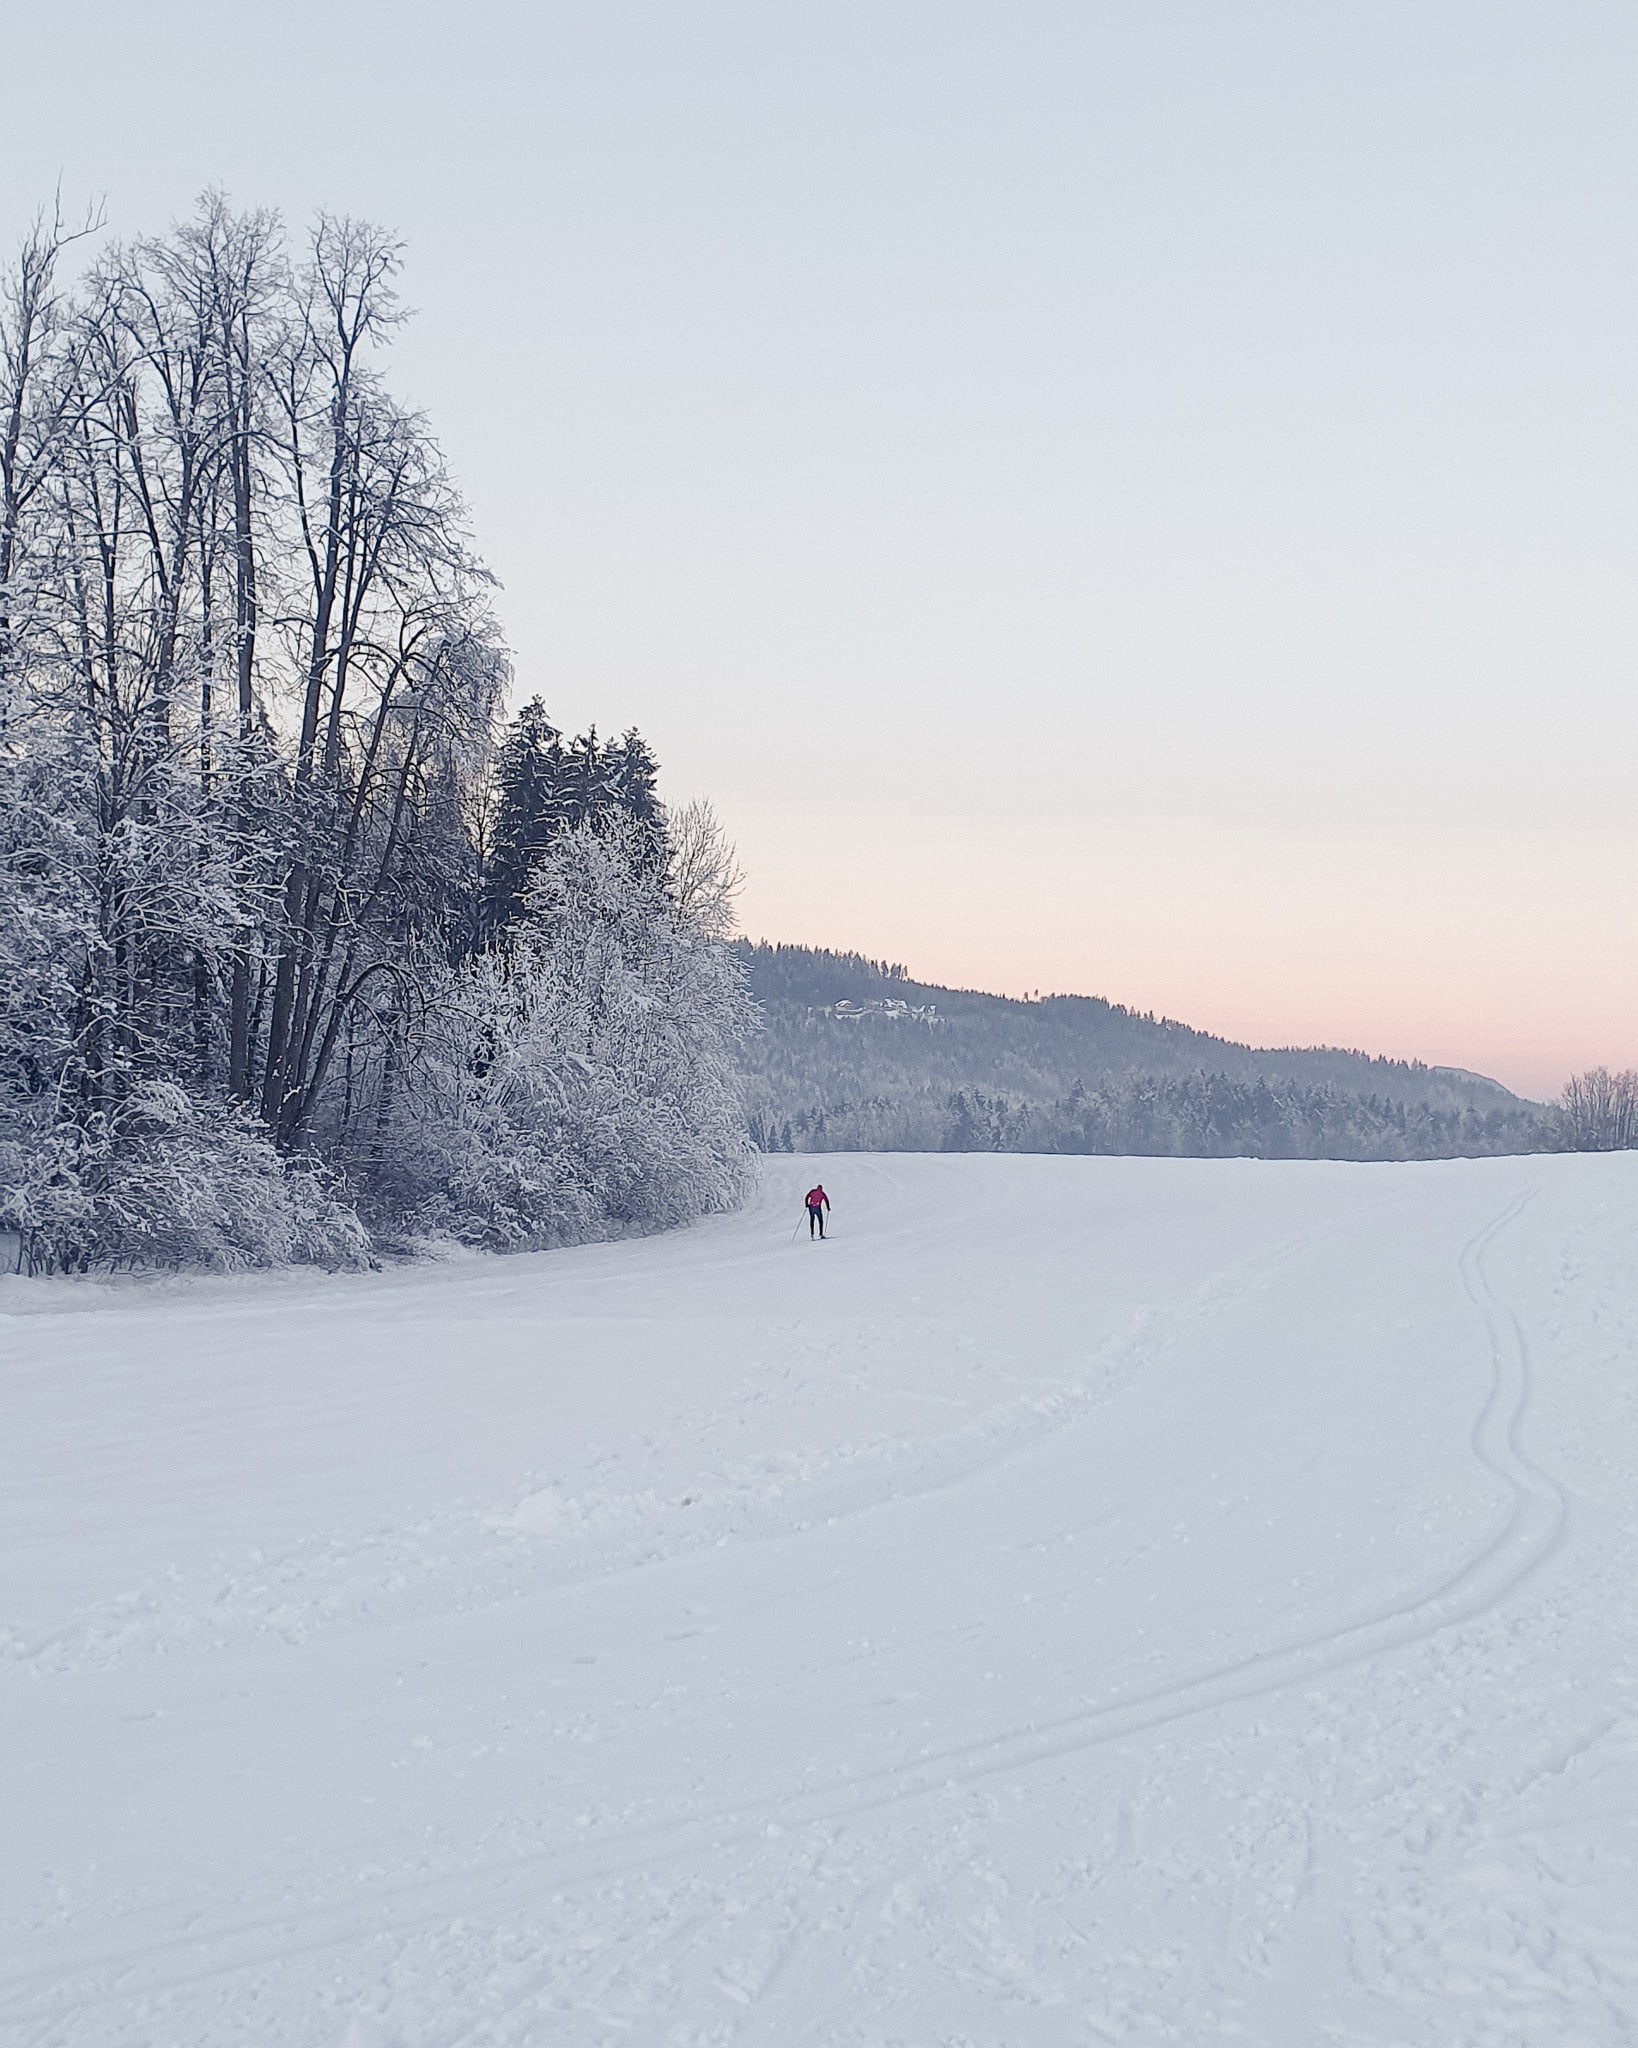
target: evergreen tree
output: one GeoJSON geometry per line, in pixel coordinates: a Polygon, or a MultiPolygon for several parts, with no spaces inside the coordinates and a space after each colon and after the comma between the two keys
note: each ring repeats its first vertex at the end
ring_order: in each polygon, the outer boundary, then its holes
{"type": "Polygon", "coordinates": [[[603,753],[594,725],[585,734],[576,736],[564,751],[560,780],[560,803],[566,826],[571,829],[584,825],[597,825],[612,806],[603,753]]]}
{"type": "Polygon", "coordinates": [[[526,705],[511,726],[498,754],[495,773],[496,796],[494,829],[486,879],[487,925],[493,933],[517,919],[533,868],[567,822],[563,815],[564,751],[558,729],[552,723],[538,694],[526,705]]]}
{"type": "Polygon", "coordinates": [[[668,850],[665,810],[657,794],[658,760],[634,726],[603,750],[603,780],[613,805],[634,824],[651,863],[662,861],[668,850]]]}
{"type": "Polygon", "coordinates": [[[669,855],[665,811],[657,793],[658,761],[634,727],[615,742],[600,743],[595,726],[566,742],[537,695],[517,716],[499,750],[495,774],[494,824],[485,891],[487,937],[498,937],[518,921],[531,879],[541,860],[564,833],[586,826],[604,832],[617,820],[630,820],[647,867],[658,869],[669,855]]]}

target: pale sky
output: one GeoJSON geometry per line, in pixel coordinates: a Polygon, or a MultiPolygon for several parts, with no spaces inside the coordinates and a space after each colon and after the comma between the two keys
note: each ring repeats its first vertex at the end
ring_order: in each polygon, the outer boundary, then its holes
{"type": "Polygon", "coordinates": [[[355,4],[0,0],[0,227],[14,240],[40,197],[105,198],[114,232],[161,228],[208,183],[301,220],[320,204],[390,222],[409,244],[396,387],[427,407],[468,493],[526,694],[542,693],[563,725],[641,726],[661,755],[669,795],[709,794],[741,847],[750,932],[889,955],[925,978],[1007,991],[1081,989],[1260,1043],[1325,1041],[1480,1068],[1538,1094],[1589,1063],[1638,1064],[1638,120],[1638,7],[1573,0],[931,5],[355,4]]]}

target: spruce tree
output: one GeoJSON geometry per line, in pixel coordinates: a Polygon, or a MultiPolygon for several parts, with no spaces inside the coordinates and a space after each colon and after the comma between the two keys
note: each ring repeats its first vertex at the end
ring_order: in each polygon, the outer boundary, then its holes
{"type": "Polygon", "coordinates": [[[565,827],[570,829],[585,824],[597,825],[612,805],[607,784],[603,752],[594,725],[584,734],[576,736],[563,751],[559,786],[561,810],[565,827]]]}
{"type": "Polygon", "coordinates": [[[566,742],[537,695],[519,712],[499,750],[495,770],[495,817],[484,890],[486,940],[499,936],[519,917],[532,872],[560,834],[586,824],[597,830],[614,819],[629,818],[637,828],[646,867],[657,868],[667,859],[666,813],[657,793],[658,761],[634,727],[615,742],[600,743],[595,726],[566,742]]]}
{"type": "Polygon", "coordinates": [[[665,812],[657,793],[658,760],[634,726],[604,749],[603,766],[605,783],[614,804],[635,823],[655,861],[663,859],[666,851],[665,812]]]}
{"type": "Polygon", "coordinates": [[[485,888],[488,930],[492,934],[502,930],[519,915],[532,868],[568,821],[563,814],[564,751],[558,729],[551,722],[542,699],[537,695],[520,711],[500,749],[496,765],[496,814],[485,888]]]}

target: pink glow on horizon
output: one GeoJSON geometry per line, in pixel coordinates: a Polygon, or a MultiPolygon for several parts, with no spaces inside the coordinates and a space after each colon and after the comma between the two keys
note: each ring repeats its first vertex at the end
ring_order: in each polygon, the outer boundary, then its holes
{"type": "Polygon", "coordinates": [[[1577,1070],[1638,1064],[1638,961],[1619,941],[1638,866],[1638,836],[1612,833],[1282,834],[1207,830],[1178,820],[1100,833],[1064,828],[884,827],[878,817],[805,824],[787,811],[734,821],[749,879],[741,919],[748,933],[901,960],[919,980],[1009,994],[1069,992],[1097,995],[1234,1040],[1265,1046],[1325,1044],[1487,1073],[1522,1094],[1547,1099],[1577,1070]],[[802,849],[822,841],[826,851],[821,874],[802,849]]]}

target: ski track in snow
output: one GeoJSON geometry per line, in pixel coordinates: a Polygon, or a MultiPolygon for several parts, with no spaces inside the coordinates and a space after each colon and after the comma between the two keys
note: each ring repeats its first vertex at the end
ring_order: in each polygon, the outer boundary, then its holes
{"type": "MultiPolygon", "coordinates": [[[[72,1371],[125,1345],[137,1394],[158,1393],[172,1355],[283,1322],[329,1344],[353,1319],[375,1353],[382,1315],[499,1328],[517,1302],[610,1364],[608,1405],[578,1389],[581,1469],[552,1477],[514,1457],[511,1498],[451,1498],[445,1471],[421,1510],[266,1546],[183,1549],[165,1489],[127,1475],[108,1512],[160,1524],[135,1587],[36,1600],[6,1631],[33,1865],[5,1895],[0,2040],[40,2048],[234,2040],[377,2048],[544,2042],[993,2043],[1246,2040],[1273,2043],[1617,2042],[1638,2039],[1638,1947],[1619,1904],[1638,1884],[1638,1678],[1631,1631],[1632,1273],[1623,1254],[1638,1187],[1625,1161],[1504,1161],[1456,1168],[1259,1168],[1227,1163],[837,1159],[825,1177],[867,1184],[835,1273],[780,1261],[765,1232],[778,1201],[676,1239],[325,1287],[315,1308],[284,1281],[30,1297],[11,1318],[34,1445],[59,1490],[121,1479],[117,1446],[83,1435],[72,1371]],[[167,1772],[195,1771],[251,1822],[161,1833],[167,1772]],[[81,1765],[116,1808],[60,1819],[54,1777],[81,1765]],[[136,1724],[188,1724],[144,1799],[136,1724]],[[386,1674],[409,1667],[430,1734],[407,1742],[386,1674]],[[1086,1216],[1112,1238],[1087,1331],[1086,1216]],[[1541,1344],[1551,1355],[1550,1435],[1579,1473],[1542,1449],[1541,1344]],[[994,1214],[987,1248],[952,1263],[942,1246],[994,1214]],[[1116,1645],[1114,1679],[1086,1661],[1085,1641],[1116,1645]],[[650,1355],[701,1369],[698,1387],[649,1366],[650,1355]],[[495,1738],[453,1762],[467,1720],[495,1738]],[[551,1615],[541,1657],[515,1645],[551,1615]],[[304,1825],[279,1837],[280,1796],[304,1825]]],[[[371,1408],[313,1380],[314,1425],[372,1442],[371,1408]]],[[[510,1410],[479,1387],[476,1439],[498,1477],[510,1410]]],[[[279,1411],[278,1343],[244,1384],[279,1411]]],[[[11,1543],[50,1540],[22,1507],[0,1529],[11,1543]]],[[[256,1499],[217,1512],[220,1532],[258,1526],[256,1499]]],[[[300,1444],[280,1449],[281,1485],[302,1472],[300,1444]]]]}
{"type": "MultiPolygon", "coordinates": [[[[788,1824],[844,1818],[852,1813],[1157,1729],[1180,1718],[1285,1689],[1473,1618],[1505,1599],[1557,1546],[1565,1514],[1562,1490],[1521,1451],[1519,1436],[1529,1396],[1528,1353],[1516,1317],[1504,1316],[1483,1273],[1482,1249],[1525,1206],[1521,1199],[1474,1236],[1460,1257],[1464,1286],[1484,1320],[1494,1366],[1493,1384],[1471,1432],[1474,1455],[1510,1491],[1510,1504],[1498,1530],[1478,1551],[1428,1593],[1173,1685],[1142,1693],[1103,1708],[998,1733],[975,1744],[929,1754],[911,1766],[872,1774],[829,1794],[704,1816],[699,1826],[722,1846],[724,1828],[746,1830],[765,1818],[788,1824]]],[[[657,1846],[645,1842],[639,1860],[652,1861],[657,1846]]],[[[599,1874],[620,1866],[626,1851],[617,1862],[602,1862],[599,1874]]]]}

